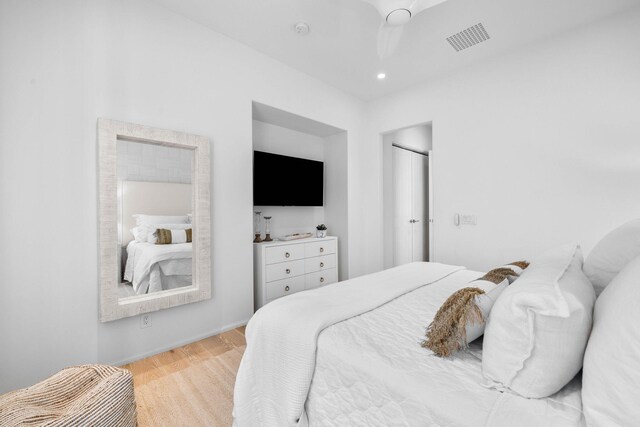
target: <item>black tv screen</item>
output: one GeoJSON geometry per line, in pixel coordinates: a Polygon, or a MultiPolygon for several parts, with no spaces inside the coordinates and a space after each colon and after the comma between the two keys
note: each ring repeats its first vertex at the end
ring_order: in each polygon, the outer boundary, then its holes
{"type": "Polygon", "coordinates": [[[323,198],[324,166],[323,162],[281,155],[258,151],[254,151],[253,172],[253,206],[323,206],[323,198]]]}

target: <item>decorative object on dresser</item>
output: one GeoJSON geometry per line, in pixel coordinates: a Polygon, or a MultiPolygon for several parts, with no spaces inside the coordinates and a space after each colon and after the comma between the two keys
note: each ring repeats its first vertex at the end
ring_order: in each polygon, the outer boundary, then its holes
{"type": "Polygon", "coordinates": [[[273,300],[283,296],[333,283],[338,281],[338,237],[330,236],[320,240],[313,238],[301,239],[293,241],[277,241],[266,243],[254,244],[254,306],[256,310],[273,300]]]}
{"type": "Polygon", "coordinates": [[[261,230],[260,226],[261,218],[261,211],[255,211],[254,214],[254,229],[255,237],[253,243],[258,243],[262,242],[261,235],[261,230]]]}
{"type": "Polygon", "coordinates": [[[316,236],[319,238],[325,238],[327,234],[327,228],[325,224],[321,224],[317,226],[316,227],[316,236]]]}
{"type": "Polygon", "coordinates": [[[264,242],[270,242],[274,240],[271,237],[271,221],[272,217],[270,216],[266,216],[264,217],[265,221],[265,237],[264,242]]]}

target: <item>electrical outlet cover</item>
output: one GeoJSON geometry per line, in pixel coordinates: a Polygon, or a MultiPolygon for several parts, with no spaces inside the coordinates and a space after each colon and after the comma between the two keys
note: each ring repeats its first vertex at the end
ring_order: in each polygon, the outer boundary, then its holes
{"type": "Polygon", "coordinates": [[[150,314],[142,314],[140,319],[141,319],[140,329],[141,328],[148,328],[152,326],[150,314]]]}

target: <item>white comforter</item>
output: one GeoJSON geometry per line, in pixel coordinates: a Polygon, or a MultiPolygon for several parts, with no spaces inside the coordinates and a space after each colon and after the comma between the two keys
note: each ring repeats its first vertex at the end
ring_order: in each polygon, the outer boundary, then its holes
{"type": "Polygon", "coordinates": [[[444,300],[456,290],[466,286],[483,274],[456,267],[430,263],[416,263],[279,299],[259,310],[246,328],[247,348],[238,373],[234,398],[234,426],[386,426],[390,425],[413,426],[583,426],[579,379],[575,379],[557,394],[546,399],[526,399],[484,387],[481,372],[481,344],[473,343],[470,350],[449,359],[438,358],[419,345],[425,329],[444,300]]]}
{"type": "MultiPolygon", "coordinates": [[[[508,393],[503,393],[484,387],[481,366],[481,342],[473,343],[469,351],[459,353],[448,359],[439,358],[418,345],[424,336],[425,325],[429,324],[439,307],[450,294],[483,274],[466,270],[453,274],[431,286],[426,286],[400,297],[377,309],[336,324],[325,329],[318,338],[315,372],[306,403],[306,412],[311,426],[451,426],[525,427],[579,426],[584,424],[581,408],[580,380],[577,378],[555,395],[545,399],[527,399],[508,393]]],[[[475,282],[470,286],[490,287],[475,282]]]]}
{"type": "Polygon", "coordinates": [[[317,338],[321,331],[329,326],[381,306],[391,300],[425,285],[433,284],[463,268],[435,263],[414,263],[313,290],[299,293],[273,301],[257,312],[248,324],[246,332],[247,346],[238,372],[234,394],[234,425],[241,427],[248,426],[285,426],[306,425],[305,403],[315,368],[317,338]]]}
{"type": "Polygon", "coordinates": [[[125,269],[124,280],[131,282],[136,293],[141,294],[162,290],[160,279],[160,268],[164,275],[191,275],[192,243],[171,244],[165,245],[158,245],[150,243],[143,243],[132,241],[127,245],[127,259],[125,269]],[[153,273],[157,280],[149,280],[153,273]],[[157,282],[157,285],[149,285],[157,282]]]}

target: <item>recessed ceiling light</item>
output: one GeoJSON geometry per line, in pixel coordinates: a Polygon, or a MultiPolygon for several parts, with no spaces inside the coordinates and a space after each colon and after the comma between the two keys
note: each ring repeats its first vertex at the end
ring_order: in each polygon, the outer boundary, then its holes
{"type": "Polygon", "coordinates": [[[303,22],[300,22],[296,24],[294,28],[297,33],[303,35],[305,35],[309,33],[310,29],[309,25],[307,23],[303,22]]]}
{"type": "Polygon", "coordinates": [[[377,78],[380,80],[382,80],[386,78],[386,74],[384,73],[379,73],[378,75],[377,73],[377,78]]]}

